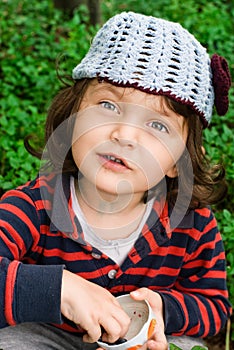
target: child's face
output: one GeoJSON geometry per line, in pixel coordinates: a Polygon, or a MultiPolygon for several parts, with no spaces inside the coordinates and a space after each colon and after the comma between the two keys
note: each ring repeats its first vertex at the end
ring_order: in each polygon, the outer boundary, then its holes
{"type": "Polygon", "coordinates": [[[168,108],[163,97],[150,94],[131,88],[117,87],[106,82],[100,83],[94,79],[89,86],[82,101],[76,120],[73,136],[72,150],[74,161],[85,179],[99,190],[111,194],[143,194],[162,180],[166,174],[171,177],[177,176],[176,163],[184,151],[188,132],[184,118],[168,108]]]}

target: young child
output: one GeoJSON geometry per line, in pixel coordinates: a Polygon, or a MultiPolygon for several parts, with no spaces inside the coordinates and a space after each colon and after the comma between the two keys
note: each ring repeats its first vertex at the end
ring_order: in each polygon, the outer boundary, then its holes
{"type": "Polygon", "coordinates": [[[219,115],[225,114],[228,107],[229,72],[225,59],[215,54],[211,59],[197,40],[177,23],[129,12],[114,16],[99,30],[85,58],[73,69],[73,84],[63,89],[55,98],[49,111],[46,126],[46,150],[41,157],[47,161],[36,179],[3,195],[0,205],[0,327],[0,349],[97,349],[97,339],[113,343],[126,334],[130,321],[115,299],[118,295],[130,293],[134,300],[147,299],[157,316],[157,328],[153,337],[141,349],[167,349],[168,345],[164,334],[176,337],[173,342],[183,336],[191,337],[189,350],[201,338],[218,333],[224,326],[231,312],[226,284],[225,257],[221,236],[209,205],[219,202],[226,194],[223,167],[210,165],[202,145],[202,130],[210,123],[214,102],[219,115]]]}

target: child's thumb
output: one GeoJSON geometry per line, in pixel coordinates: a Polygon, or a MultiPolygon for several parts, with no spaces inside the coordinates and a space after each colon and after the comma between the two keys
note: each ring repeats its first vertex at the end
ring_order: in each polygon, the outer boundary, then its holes
{"type": "Polygon", "coordinates": [[[138,289],[132,292],[130,292],[130,296],[135,300],[146,300],[144,299],[148,300],[149,296],[149,290],[147,288],[143,287],[143,288],[138,289]]]}
{"type": "Polygon", "coordinates": [[[152,308],[155,310],[162,310],[163,307],[162,303],[162,299],[160,295],[156,292],[151,290],[144,287],[139,289],[138,289],[130,293],[131,297],[135,300],[147,300],[152,308]]]}

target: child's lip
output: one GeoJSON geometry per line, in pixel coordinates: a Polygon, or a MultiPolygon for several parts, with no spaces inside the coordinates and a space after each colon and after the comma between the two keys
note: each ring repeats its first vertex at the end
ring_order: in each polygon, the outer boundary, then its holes
{"type": "Polygon", "coordinates": [[[111,161],[115,162],[121,166],[121,165],[125,167],[130,170],[131,170],[131,168],[129,164],[126,159],[116,154],[110,153],[105,153],[107,154],[101,153],[103,154],[98,154],[98,156],[107,161],[111,161]]]}

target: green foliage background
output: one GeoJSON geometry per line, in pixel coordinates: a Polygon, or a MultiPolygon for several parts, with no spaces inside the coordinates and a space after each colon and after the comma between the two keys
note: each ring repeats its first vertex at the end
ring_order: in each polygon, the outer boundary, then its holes
{"type": "MultiPolygon", "coordinates": [[[[27,153],[24,147],[24,137],[31,133],[38,136],[32,141],[42,147],[43,129],[47,109],[53,97],[61,87],[56,75],[56,59],[60,59],[60,69],[67,74],[71,74],[72,69],[84,55],[88,49],[91,40],[97,29],[89,25],[88,11],[83,7],[76,10],[72,18],[58,10],[54,9],[52,0],[2,0],[0,7],[0,108],[0,193],[23,183],[36,176],[41,162],[27,153]]],[[[216,52],[224,57],[229,61],[232,77],[234,77],[234,6],[232,0],[215,0],[211,1],[203,0],[186,0],[182,2],[178,0],[146,0],[142,1],[134,0],[104,0],[101,2],[103,22],[116,13],[123,11],[133,11],[155,16],[179,22],[196,36],[199,41],[207,48],[210,55],[216,52]]],[[[216,214],[224,241],[227,257],[228,286],[232,303],[234,304],[234,193],[234,90],[233,85],[230,94],[230,108],[226,116],[220,118],[214,113],[212,126],[205,131],[205,143],[206,151],[214,162],[222,162],[227,170],[227,180],[229,184],[229,192],[224,202],[215,208],[216,214]]],[[[234,330],[231,337],[234,339],[234,330]]]]}

